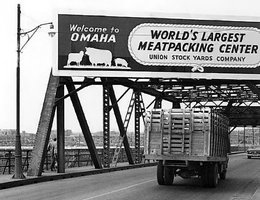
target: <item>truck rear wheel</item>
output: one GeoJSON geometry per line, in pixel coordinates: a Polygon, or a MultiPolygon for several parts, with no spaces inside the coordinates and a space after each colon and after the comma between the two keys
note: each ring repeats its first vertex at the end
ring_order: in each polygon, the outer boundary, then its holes
{"type": "Polygon", "coordinates": [[[224,170],[222,170],[224,171],[220,173],[220,178],[221,180],[225,180],[226,178],[226,172],[228,171],[224,170]]]}
{"type": "Polygon", "coordinates": [[[209,166],[205,165],[201,168],[201,178],[203,186],[206,187],[208,186],[208,167],[209,166]]]}
{"type": "Polygon", "coordinates": [[[171,167],[164,167],[164,181],[165,185],[172,185],[174,179],[174,175],[173,170],[171,167]]]}
{"type": "Polygon", "coordinates": [[[159,185],[165,185],[164,178],[164,169],[163,162],[161,161],[159,161],[157,167],[157,181],[159,185]]]}
{"type": "Polygon", "coordinates": [[[203,166],[201,173],[201,177],[202,183],[204,187],[216,187],[218,183],[218,166],[215,162],[214,164],[207,164],[203,166]]]}
{"type": "Polygon", "coordinates": [[[216,187],[218,184],[218,166],[215,162],[214,164],[208,166],[208,186],[211,187],[216,187]]]}

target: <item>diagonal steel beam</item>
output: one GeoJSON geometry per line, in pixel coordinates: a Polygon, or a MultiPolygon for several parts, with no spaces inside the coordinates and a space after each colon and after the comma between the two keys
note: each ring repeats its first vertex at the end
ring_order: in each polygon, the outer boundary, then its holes
{"type": "Polygon", "coordinates": [[[69,93],[71,93],[70,97],[76,114],[80,125],[86,142],[91,156],[91,158],[95,166],[95,168],[99,168],[98,169],[102,168],[101,162],[96,149],[89,127],[85,117],[84,112],[83,110],[78,96],[77,93],[72,93],[74,91],[75,91],[75,87],[73,83],[72,78],[68,78],[66,82],[67,83],[65,83],[69,93]]]}
{"type": "Polygon", "coordinates": [[[235,101],[236,100],[232,99],[230,100],[229,100],[228,104],[225,109],[224,113],[228,116],[230,115],[230,110],[232,106],[235,101]]]}
{"type": "Polygon", "coordinates": [[[246,84],[251,91],[258,96],[258,99],[260,99],[260,91],[258,87],[256,87],[256,85],[250,82],[246,84]]]}
{"type": "Polygon", "coordinates": [[[55,98],[57,94],[57,89],[59,84],[60,78],[56,77],[51,74],[50,73],[49,81],[47,87],[40,117],[40,119],[36,134],[35,144],[33,149],[32,152],[32,156],[31,160],[27,174],[29,176],[41,176],[44,163],[45,156],[47,152],[47,148],[49,140],[51,129],[53,122],[56,107],[55,106],[55,98]]]}
{"type": "Polygon", "coordinates": [[[126,79],[123,80],[125,81],[115,80],[115,81],[120,83],[122,85],[136,90],[140,90],[143,93],[153,96],[157,97],[161,97],[164,100],[171,102],[180,102],[180,100],[172,96],[167,95],[166,96],[164,92],[160,92],[155,89],[143,85],[143,86],[138,84],[138,82],[136,82],[126,79]]]}
{"type": "MultiPolygon", "coordinates": [[[[114,90],[111,84],[109,87],[109,93],[111,101],[115,115],[118,126],[120,132],[120,136],[125,138],[124,139],[123,142],[125,150],[128,160],[129,164],[134,164],[134,162],[132,156],[130,146],[127,137],[123,137],[127,134],[126,133],[123,122],[120,112],[119,107],[117,103],[117,101],[114,90]]],[[[104,83],[105,85],[105,80],[104,83]]]]}
{"type": "MultiPolygon", "coordinates": [[[[85,78],[83,82],[80,84],[82,85],[68,94],[64,95],[63,96],[58,98],[55,102],[55,104],[58,104],[59,102],[64,100],[69,97],[73,94],[78,92],[86,87],[87,87],[93,84],[94,82],[94,80],[85,78]]],[[[66,81],[65,77],[63,81],[63,82],[66,81]]]]}

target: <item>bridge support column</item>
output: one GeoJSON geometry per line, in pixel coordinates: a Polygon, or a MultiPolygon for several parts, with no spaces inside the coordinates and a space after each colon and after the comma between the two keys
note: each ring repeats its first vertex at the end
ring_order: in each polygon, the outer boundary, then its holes
{"type": "MultiPolygon", "coordinates": [[[[60,173],[65,173],[65,140],[64,121],[64,100],[61,100],[57,105],[57,150],[58,160],[57,158],[58,167],[57,172],[60,173]]],[[[64,95],[64,85],[59,85],[57,91],[56,99],[57,98],[62,98],[64,95]]]]}
{"type": "Polygon", "coordinates": [[[135,163],[139,163],[141,162],[140,143],[140,119],[141,115],[140,98],[140,93],[139,91],[135,91],[135,163]]]}
{"type": "Polygon", "coordinates": [[[162,104],[162,98],[160,97],[156,97],[155,101],[154,108],[161,108],[162,104]]]}
{"type": "Polygon", "coordinates": [[[105,85],[103,85],[103,165],[105,168],[109,168],[110,166],[110,111],[109,94],[109,86],[105,85]]]}

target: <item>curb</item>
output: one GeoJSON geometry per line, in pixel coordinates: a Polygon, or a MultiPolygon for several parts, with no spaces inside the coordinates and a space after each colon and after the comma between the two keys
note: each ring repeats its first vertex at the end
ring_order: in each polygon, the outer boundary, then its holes
{"type": "Polygon", "coordinates": [[[122,166],[113,168],[97,169],[90,170],[86,171],[76,172],[67,173],[63,173],[55,175],[34,177],[31,178],[14,180],[2,183],[0,183],[0,190],[3,189],[5,189],[15,187],[32,184],[43,182],[52,181],[62,179],[72,178],[76,177],[93,175],[117,171],[131,169],[137,168],[148,167],[157,165],[156,161],[155,163],[138,164],[126,166],[122,166]]]}

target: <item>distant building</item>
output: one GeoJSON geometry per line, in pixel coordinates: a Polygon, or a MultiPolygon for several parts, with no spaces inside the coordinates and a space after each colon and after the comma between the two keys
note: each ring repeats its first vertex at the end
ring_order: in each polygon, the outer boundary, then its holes
{"type": "Polygon", "coordinates": [[[72,130],[68,130],[70,129],[66,130],[65,131],[65,136],[71,136],[73,134],[72,130]]]}

